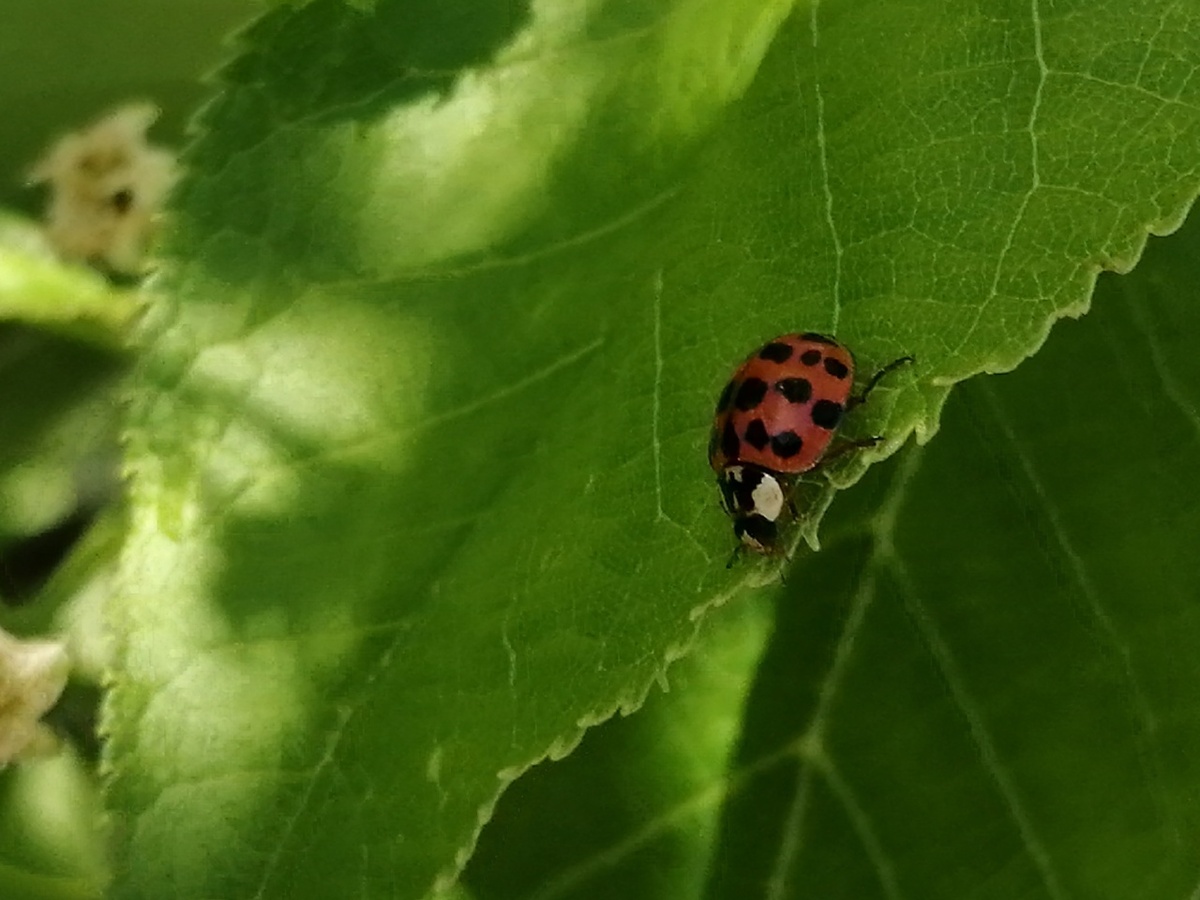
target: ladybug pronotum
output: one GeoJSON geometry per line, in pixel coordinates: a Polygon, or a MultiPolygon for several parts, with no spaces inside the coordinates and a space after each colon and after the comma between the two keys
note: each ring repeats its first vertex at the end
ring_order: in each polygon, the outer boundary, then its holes
{"type": "Polygon", "coordinates": [[[852,394],[856,360],[849,349],[834,339],[814,332],[778,336],[758,349],[739,366],[718,399],[709,447],[709,462],[715,471],[724,508],[732,520],[739,547],[767,555],[778,551],[778,528],[785,509],[793,511],[790,496],[795,478],[852,449],[878,444],[880,437],[842,443],[831,450],[830,445],[846,413],[865,402],[883,375],[913,359],[906,356],[891,362],[873,376],[860,394],[852,394]]]}

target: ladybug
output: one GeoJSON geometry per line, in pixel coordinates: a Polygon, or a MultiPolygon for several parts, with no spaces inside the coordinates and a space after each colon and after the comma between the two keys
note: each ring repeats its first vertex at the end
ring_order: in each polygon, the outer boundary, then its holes
{"type": "Polygon", "coordinates": [[[778,336],[759,348],[737,368],[717,402],[709,450],[709,463],[715,471],[724,509],[731,518],[740,548],[764,554],[777,553],[778,526],[785,507],[796,516],[790,496],[796,477],[848,451],[880,442],[880,437],[842,443],[830,450],[830,444],[846,413],[865,402],[882,377],[913,358],[903,356],[876,372],[859,395],[852,394],[856,360],[850,350],[833,338],[811,332],[778,336]]]}

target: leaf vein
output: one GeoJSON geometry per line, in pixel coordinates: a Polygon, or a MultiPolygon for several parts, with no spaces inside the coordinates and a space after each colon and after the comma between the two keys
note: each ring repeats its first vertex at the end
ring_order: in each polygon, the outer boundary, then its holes
{"type": "Polygon", "coordinates": [[[695,793],[648,822],[636,833],[605,848],[546,882],[530,896],[528,900],[550,900],[575,893],[587,880],[600,872],[617,866],[688,817],[703,810],[714,807],[735,794],[758,774],[794,756],[794,747],[790,744],[785,747],[729,774],[727,779],[695,793]]]}
{"type": "Polygon", "coordinates": [[[768,880],[764,900],[782,900],[789,895],[789,877],[793,866],[803,847],[803,823],[807,808],[814,767],[811,757],[820,752],[817,748],[809,752],[802,752],[802,763],[797,780],[797,787],[783,827],[780,851],[768,880]]]}
{"type": "MultiPolygon", "coordinates": [[[[831,185],[825,123],[825,113],[824,98],[821,90],[818,67],[814,61],[813,83],[816,105],[816,138],[824,199],[824,212],[834,251],[834,268],[832,292],[832,312],[830,330],[836,335],[839,326],[841,303],[840,288],[844,253],[834,216],[834,197],[831,185]]],[[[816,57],[819,41],[817,17],[820,1],[814,0],[810,11],[813,50],[816,57]]]]}
{"type": "Polygon", "coordinates": [[[652,402],[652,444],[656,507],[656,520],[661,521],[668,517],[664,514],[661,460],[661,444],[659,429],[663,367],[663,358],[661,336],[662,312],[663,271],[660,267],[655,274],[653,289],[653,335],[655,362],[655,369],[652,402]]]}
{"type": "Polygon", "coordinates": [[[816,765],[834,796],[841,805],[868,857],[873,866],[880,885],[888,900],[902,900],[903,894],[900,889],[895,867],[883,847],[867,813],[831,759],[823,753],[816,765]]]}
{"type": "Polygon", "coordinates": [[[1066,900],[1067,896],[1063,889],[1049,853],[1036,830],[1012,777],[1002,762],[997,746],[986,725],[978,706],[967,689],[965,679],[925,605],[921,601],[905,565],[897,556],[890,561],[890,568],[907,610],[949,689],[951,697],[966,721],[970,735],[978,750],[985,771],[993,782],[1031,860],[1051,900],[1066,900]]]}
{"type": "Polygon", "coordinates": [[[304,468],[385,449],[405,435],[414,434],[444,423],[468,416],[485,407],[509,398],[573,365],[601,347],[605,342],[605,337],[601,336],[566,354],[535,372],[475,400],[444,412],[424,417],[416,424],[407,428],[387,428],[358,439],[322,447],[306,455],[296,455],[258,465],[252,477],[240,483],[232,494],[221,501],[224,509],[229,510],[246,494],[274,475],[286,472],[295,472],[304,468]]]}
{"type": "Polygon", "coordinates": [[[340,744],[346,733],[351,720],[365,706],[378,678],[390,665],[401,639],[402,633],[380,654],[379,660],[365,679],[356,701],[341,708],[338,713],[337,720],[327,736],[324,752],[311,771],[307,784],[294,809],[285,822],[272,852],[263,867],[261,881],[253,896],[254,900],[260,900],[264,897],[271,879],[281,859],[285,847],[312,798],[316,785],[322,776],[333,764],[340,744]]]}
{"type": "Polygon", "coordinates": [[[861,631],[876,594],[877,583],[875,573],[880,559],[892,553],[892,534],[909,486],[923,459],[923,453],[915,451],[907,455],[892,487],[881,505],[872,533],[875,547],[866,564],[834,651],[833,658],[819,689],[813,713],[808,725],[793,745],[802,765],[796,791],[784,828],[782,844],[771,871],[769,897],[786,896],[787,877],[802,846],[801,837],[812,766],[827,756],[824,749],[825,726],[843,678],[852,657],[857,637],[861,631]]]}
{"type": "Polygon", "coordinates": [[[1131,91],[1145,97],[1156,101],[1165,106],[1173,106],[1193,112],[1200,112],[1200,106],[1177,97],[1169,97],[1145,87],[1137,83],[1124,83],[1102,78],[1091,73],[1077,72],[1072,73],[1055,72],[1059,75],[1071,75],[1077,77],[1081,80],[1091,82],[1106,87],[1131,91]]]}
{"type": "Polygon", "coordinates": [[[1139,755],[1142,771],[1149,793],[1154,796],[1161,818],[1166,819],[1167,793],[1161,768],[1159,748],[1156,739],[1159,723],[1133,667],[1131,647],[1121,638],[1115,623],[1102,602],[1100,592],[1085,563],[1070,537],[1066,526],[1050,498],[1032,460],[1010,425],[994,389],[985,381],[980,388],[987,399],[993,415],[1040,507],[1043,515],[1093,618],[1098,624],[1104,640],[1120,660],[1120,673],[1128,688],[1134,714],[1142,721],[1138,742],[1142,747],[1139,755]]]}
{"type": "Polygon", "coordinates": [[[999,295],[999,284],[1006,263],[1015,243],[1017,231],[1024,219],[1032,198],[1041,185],[1040,152],[1037,131],[1038,120],[1045,86],[1050,72],[1044,53],[1039,0],[1030,0],[1034,59],[1038,68],[1038,80],[1035,88],[1025,129],[1029,135],[1031,183],[1023,194],[997,259],[989,289],[978,306],[974,316],[954,352],[961,353],[976,332],[992,303],[999,295]]]}
{"type": "Polygon", "coordinates": [[[1122,291],[1135,324],[1145,339],[1153,368],[1161,383],[1166,397],[1182,414],[1200,440],[1200,412],[1186,396],[1182,383],[1173,373],[1168,365],[1156,332],[1144,311],[1132,296],[1132,288],[1125,279],[1121,279],[1122,291]]]}

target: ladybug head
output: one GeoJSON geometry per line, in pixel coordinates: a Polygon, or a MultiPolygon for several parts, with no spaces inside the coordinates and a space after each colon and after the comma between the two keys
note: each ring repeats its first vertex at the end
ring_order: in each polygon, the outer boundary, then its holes
{"type": "Polygon", "coordinates": [[[785,489],[774,473],[760,467],[746,464],[726,466],[717,477],[724,508],[733,521],[734,532],[744,547],[758,553],[769,554],[776,550],[778,522],[786,502],[785,489]]]}
{"type": "Polygon", "coordinates": [[[735,536],[739,538],[743,546],[758,553],[769,555],[775,551],[778,530],[777,523],[760,515],[734,516],[733,525],[735,536]]]}

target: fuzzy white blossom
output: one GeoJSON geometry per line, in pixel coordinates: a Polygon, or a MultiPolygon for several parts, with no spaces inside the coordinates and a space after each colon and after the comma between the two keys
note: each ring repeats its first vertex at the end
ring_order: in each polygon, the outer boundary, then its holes
{"type": "Polygon", "coordinates": [[[70,668],[67,654],[62,642],[43,640],[21,640],[0,629],[0,768],[11,762],[52,753],[59,747],[56,736],[40,719],[57,701],[66,684],[70,668]]]}
{"type": "Polygon", "coordinates": [[[45,216],[45,232],[50,243],[62,258],[87,262],[120,273],[133,274],[142,270],[147,248],[158,222],[159,215],[176,173],[175,154],[146,142],[146,131],[157,117],[157,109],[147,102],[120,107],[88,127],[60,138],[30,171],[30,183],[48,185],[50,194],[45,216]]]}

